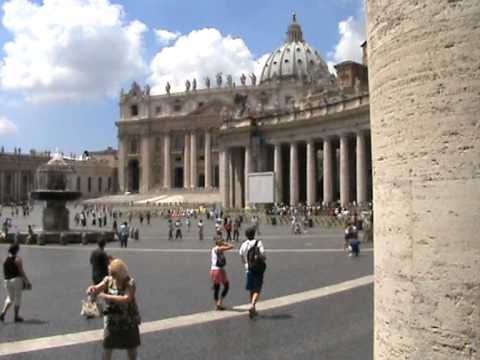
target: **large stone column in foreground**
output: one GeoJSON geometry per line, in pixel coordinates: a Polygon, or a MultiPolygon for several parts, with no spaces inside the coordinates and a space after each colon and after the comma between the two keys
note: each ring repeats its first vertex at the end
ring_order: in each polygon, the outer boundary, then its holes
{"type": "Polygon", "coordinates": [[[471,360],[480,358],[480,237],[480,61],[480,0],[449,1],[427,0],[419,2],[399,0],[368,0],[368,33],[372,147],[374,168],[375,264],[375,360],[408,359],[471,360]]]}

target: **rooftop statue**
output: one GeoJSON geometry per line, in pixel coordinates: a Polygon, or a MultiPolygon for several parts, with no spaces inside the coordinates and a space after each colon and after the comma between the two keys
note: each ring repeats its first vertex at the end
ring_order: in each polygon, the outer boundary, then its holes
{"type": "Polygon", "coordinates": [[[222,83],[222,73],[220,72],[221,73],[217,73],[216,76],[217,87],[221,87],[222,83]]]}
{"type": "Polygon", "coordinates": [[[144,92],[145,96],[148,96],[146,97],[150,96],[150,93],[151,89],[149,85],[147,83],[145,86],[144,92]]]}
{"type": "Polygon", "coordinates": [[[256,76],[253,72],[250,74],[251,84],[252,86],[256,86],[256,82],[257,80],[256,76]]]}
{"type": "Polygon", "coordinates": [[[207,76],[205,79],[205,84],[207,89],[210,89],[211,85],[211,82],[209,77],[207,76]]]}
{"type": "Polygon", "coordinates": [[[195,91],[196,91],[197,87],[197,82],[195,78],[194,78],[192,82],[192,90],[195,91]]]}
{"type": "Polygon", "coordinates": [[[185,82],[185,91],[188,92],[189,92],[191,85],[190,81],[187,79],[185,82]]]}
{"type": "Polygon", "coordinates": [[[167,95],[170,95],[171,86],[169,82],[168,81],[165,87],[165,90],[167,95]]]}
{"type": "Polygon", "coordinates": [[[137,96],[141,94],[141,89],[137,82],[135,81],[134,81],[131,86],[131,88],[129,92],[129,95],[133,96],[137,96]]]}
{"type": "Polygon", "coordinates": [[[246,77],[244,73],[242,73],[240,79],[242,87],[243,86],[247,85],[246,84],[246,77]]]}
{"type": "Polygon", "coordinates": [[[229,74],[227,77],[227,86],[228,88],[232,88],[233,86],[233,80],[232,75],[229,74]]]}

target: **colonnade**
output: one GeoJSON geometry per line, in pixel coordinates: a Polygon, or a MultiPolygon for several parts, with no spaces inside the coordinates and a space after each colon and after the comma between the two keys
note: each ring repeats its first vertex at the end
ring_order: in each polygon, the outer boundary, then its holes
{"type": "MultiPolygon", "coordinates": [[[[273,171],[275,175],[275,202],[296,205],[303,203],[310,205],[322,203],[328,205],[339,202],[341,206],[347,206],[354,201],[358,204],[364,204],[371,200],[371,161],[369,147],[369,133],[365,131],[359,131],[353,134],[349,133],[321,138],[311,138],[287,142],[273,141],[264,149],[268,153],[273,152],[273,161],[267,161],[267,168],[261,171],[273,171]],[[323,151],[323,159],[321,163],[323,170],[320,175],[318,151],[323,151]]],[[[222,194],[222,199],[224,207],[239,207],[248,206],[247,202],[248,186],[247,177],[252,167],[249,147],[224,147],[220,153],[220,190],[222,194]]]]}
{"type": "Polygon", "coordinates": [[[33,172],[25,171],[18,171],[13,170],[9,171],[0,171],[0,203],[3,203],[5,201],[21,201],[29,199],[29,192],[33,190],[35,186],[34,176],[33,172]]]}
{"type": "MultiPolygon", "coordinates": [[[[212,133],[211,129],[201,129],[187,131],[183,133],[183,150],[182,154],[183,166],[183,189],[200,189],[199,172],[199,158],[198,139],[200,135],[204,135],[203,168],[203,173],[204,179],[202,188],[210,191],[213,187],[213,164],[212,133]]],[[[152,163],[154,151],[153,147],[155,137],[151,135],[142,135],[140,149],[140,160],[141,164],[139,188],[140,192],[147,192],[153,188],[154,184],[152,168],[152,163]]],[[[161,188],[168,191],[174,187],[172,183],[174,169],[175,165],[172,161],[175,151],[172,145],[172,131],[160,134],[163,144],[162,164],[163,176],[161,188]]],[[[129,177],[128,160],[122,160],[127,173],[123,175],[126,180],[129,177]]],[[[128,150],[123,150],[127,152],[123,154],[125,159],[128,157],[128,150]]],[[[121,149],[126,149],[125,143],[121,147],[121,149]]],[[[124,184],[125,189],[129,187],[129,184],[124,184]]]]}

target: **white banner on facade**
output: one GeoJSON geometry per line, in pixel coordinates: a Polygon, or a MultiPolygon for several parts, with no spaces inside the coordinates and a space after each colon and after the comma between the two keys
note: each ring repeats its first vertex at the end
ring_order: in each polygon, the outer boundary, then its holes
{"type": "Polygon", "coordinates": [[[274,189],[275,179],[274,172],[260,172],[256,173],[250,173],[247,175],[248,185],[248,191],[247,202],[252,204],[257,203],[274,203],[274,189]]]}

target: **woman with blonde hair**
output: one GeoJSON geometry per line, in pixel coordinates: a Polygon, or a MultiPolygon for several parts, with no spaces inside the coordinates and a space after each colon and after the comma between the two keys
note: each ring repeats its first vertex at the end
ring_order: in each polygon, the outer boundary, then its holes
{"type": "Polygon", "coordinates": [[[87,289],[87,293],[105,301],[106,305],[104,313],[104,338],[103,342],[104,350],[104,360],[111,360],[113,349],[123,349],[127,350],[129,360],[135,360],[137,357],[137,348],[140,344],[140,336],[139,331],[140,317],[136,301],[135,292],[136,288],[134,279],[129,276],[127,265],[121,259],[115,259],[111,261],[109,268],[109,276],[105,277],[100,283],[87,289]]]}

